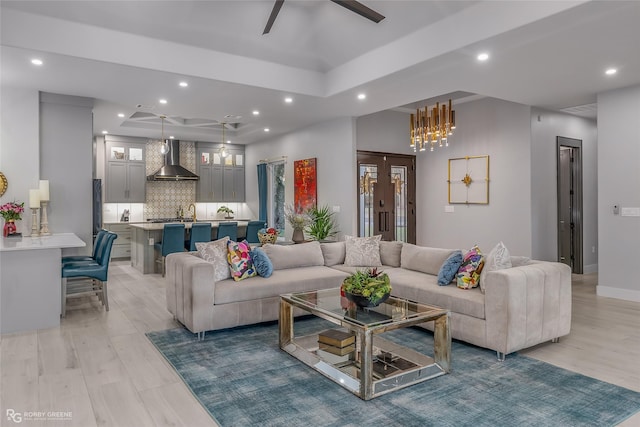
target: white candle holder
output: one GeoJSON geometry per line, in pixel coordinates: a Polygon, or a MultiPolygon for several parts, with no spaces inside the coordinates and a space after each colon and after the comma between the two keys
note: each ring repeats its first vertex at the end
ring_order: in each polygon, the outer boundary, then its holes
{"type": "Polygon", "coordinates": [[[38,212],[39,208],[31,208],[32,212],[32,222],[31,237],[37,237],[40,235],[38,231],[38,223],[37,225],[38,217],[38,212]]]}
{"type": "Polygon", "coordinates": [[[51,234],[49,231],[48,227],[47,210],[47,206],[48,202],[46,201],[41,201],[42,205],[42,215],[41,222],[40,235],[46,236],[51,234]]]}

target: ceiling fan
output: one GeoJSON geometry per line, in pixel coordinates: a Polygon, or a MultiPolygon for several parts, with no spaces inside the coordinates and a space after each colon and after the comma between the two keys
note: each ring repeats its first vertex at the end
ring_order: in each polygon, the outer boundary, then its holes
{"type": "MultiPolygon", "coordinates": [[[[331,1],[352,11],[376,23],[378,23],[385,18],[384,16],[366,6],[358,1],[352,0],[331,0],[331,1]]],[[[262,35],[269,33],[278,14],[285,0],[276,0],[262,35]]]]}

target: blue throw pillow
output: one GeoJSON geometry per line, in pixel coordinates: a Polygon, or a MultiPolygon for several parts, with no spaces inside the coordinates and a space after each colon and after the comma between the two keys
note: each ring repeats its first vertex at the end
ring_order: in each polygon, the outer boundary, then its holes
{"type": "Polygon", "coordinates": [[[251,251],[251,256],[254,266],[257,271],[258,275],[267,278],[271,276],[273,272],[273,266],[271,261],[267,255],[261,248],[256,248],[251,251]]]}
{"type": "Polygon", "coordinates": [[[445,286],[450,284],[454,278],[463,261],[463,259],[461,251],[454,251],[445,261],[439,270],[438,277],[437,281],[439,286],[445,286]]]}

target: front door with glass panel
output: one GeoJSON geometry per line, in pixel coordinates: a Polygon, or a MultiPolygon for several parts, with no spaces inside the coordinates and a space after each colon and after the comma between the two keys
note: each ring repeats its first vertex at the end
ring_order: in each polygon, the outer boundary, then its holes
{"type": "Polygon", "coordinates": [[[358,151],[358,185],[359,189],[358,212],[358,236],[367,236],[382,235],[382,239],[388,241],[396,240],[414,243],[416,238],[415,225],[415,157],[358,151]]]}

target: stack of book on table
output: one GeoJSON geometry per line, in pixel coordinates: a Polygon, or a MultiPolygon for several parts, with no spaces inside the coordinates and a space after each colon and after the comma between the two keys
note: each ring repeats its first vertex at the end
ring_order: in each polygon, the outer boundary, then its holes
{"type": "Polygon", "coordinates": [[[329,363],[338,363],[348,361],[351,353],[355,352],[355,334],[337,329],[329,329],[318,334],[318,342],[319,348],[316,354],[329,363]]]}

